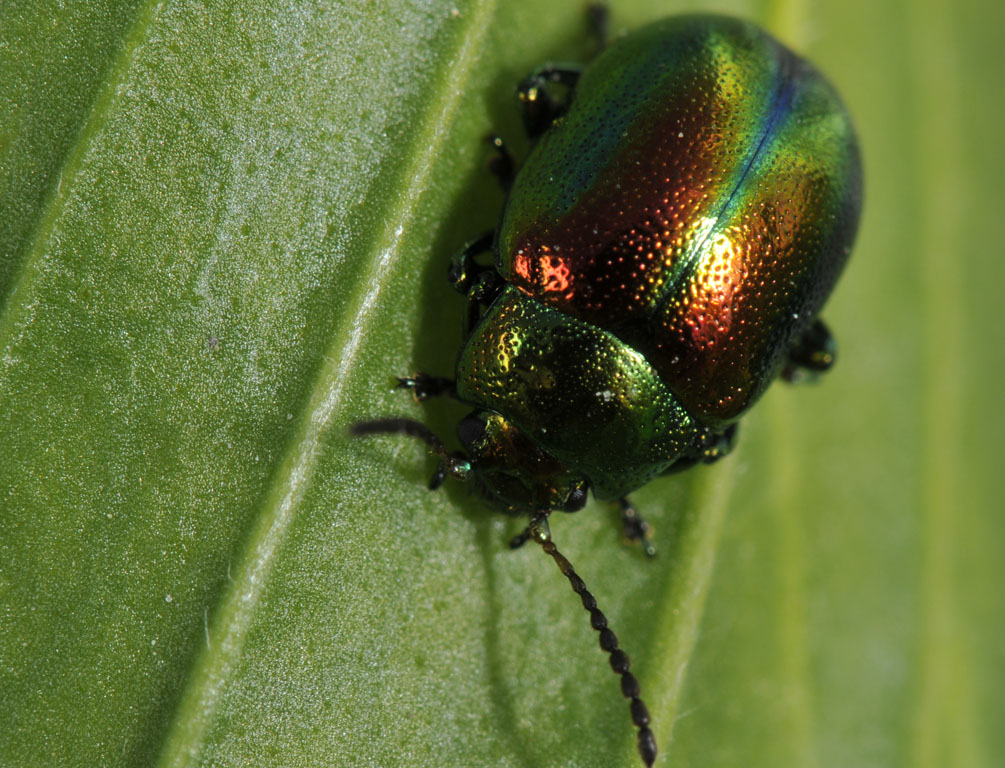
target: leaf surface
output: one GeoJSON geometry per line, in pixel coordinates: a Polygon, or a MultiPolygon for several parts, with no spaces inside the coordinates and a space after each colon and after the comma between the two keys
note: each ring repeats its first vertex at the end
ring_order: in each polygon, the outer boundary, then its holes
{"type": "MultiPolygon", "coordinates": [[[[75,6],[35,0],[0,7],[0,577],[0,765],[638,766],[626,705],[578,602],[552,564],[532,547],[510,553],[504,542],[521,524],[489,514],[462,486],[431,494],[422,488],[434,465],[419,442],[387,437],[350,441],[345,430],[359,418],[408,414],[448,437],[463,409],[449,403],[416,404],[391,388],[393,374],[452,371],[463,303],[442,279],[450,252],[495,223],[503,198],[484,169],[484,135],[495,130],[524,152],[512,85],[544,60],[586,60],[593,49],[578,1],[543,8],[526,2],[150,3],[104,1],[75,6]]],[[[632,497],[656,527],[657,561],[620,545],[613,512],[598,504],[553,522],[554,537],[589,585],[629,654],[653,714],[663,766],[995,766],[1005,761],[1002,653],[1005,528],[997,436],[1005,430],[997,199],[1005,165],[998,139],[1002,12],[979,3],[752,2],[674,7],[732,12],[756,19],[819,64],[846,97],[862,135],[867,195],[863,228],[849,268],[825,315],[841,344],[840,365],[815,387],[775,386],[744,422],[737,452],[719,465],[656,481],[632,497]]],[[[615,33],[667,13],[666,3],[626,0],[612,11],[615,33]]]]}

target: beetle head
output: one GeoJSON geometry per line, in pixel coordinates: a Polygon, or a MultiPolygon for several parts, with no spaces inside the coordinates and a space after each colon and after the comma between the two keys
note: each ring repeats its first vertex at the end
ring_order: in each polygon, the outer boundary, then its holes
{"type": "Polygon", "coordinates": [[[470,462],[472,478],[479,490],[488,500],[514,513],[534,513],[541,510],[575,512],[586,504],[588,484],[586,478],[543,450],[514,425],[495,412],[480,409],[471,413],[458,423],[457,434],[470,462]]]}

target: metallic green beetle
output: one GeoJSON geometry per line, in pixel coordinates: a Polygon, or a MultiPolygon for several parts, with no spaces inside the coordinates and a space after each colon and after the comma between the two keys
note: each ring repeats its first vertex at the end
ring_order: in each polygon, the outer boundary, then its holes
{"type": "Polygon", "coordinates": [[[448,393],[476,408],[457,428],[464,453],[450,454],[423,425],[392,418],[355,425],[355,433],[398,432],[422,437],[443,458],[431,486],[449,475],[472,481],[486,498],[512,513],[531,515],[531,523],[514,544],[534,538],[554,556],[586,604],[631,704],[644,763],[651,765],[657,753],[648,718],[626,661],[595,602],[549,538],[547,514],[581,509],[589,489],[600,500],[620,500],[627,534],[647,544],[647,528],[624,497],[657,475],[721,458],[732,446],[737,421],[776,377],[829,368],[835,347],[818,315],[850,253],[861,205],[861,164],[854,131],[845,108],[829,83],[809,64],[752,24],[719,16],[685,16],[660,21],[612,42],[586,70],[545,66],[520,85],[526,126],[536,141],[522,168],[510,179],[511,161],[503,149],[496,164],[511,187],[498,231],[468,246],[451,264],[450,281],[469,299],[469,332],[458,357],[455,381],[421,375],[401,382],[421,398],[448,393]],[[481,251],[493,254],[491,266],[475,260],[481,251]]]}

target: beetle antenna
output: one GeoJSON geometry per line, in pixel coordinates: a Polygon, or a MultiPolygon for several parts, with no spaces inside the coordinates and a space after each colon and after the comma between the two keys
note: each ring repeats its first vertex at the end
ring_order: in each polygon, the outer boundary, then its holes
{"type": "Polygon", "coordinates": [[[629,699],[632,719],[638,730],[637,744],[640,755],[646,766],[653,766],[657,752],[654,735],[649,727],[650,717],[646,706],[640,697],[639,682],[629,670],[630,664],[627,654],[618,647],[617,637],[608,626],[607,616],[598,608],[595,599],[571,564],[558,550],[551,538],[546,512],[540,512],[532,519],[525,532],[528,538],[533,538],[554,561],[569,581],[574,592],[580,596],[584,608],[589,612],[591,626],[600,633],[599,640],[600,648],[610,654],[610,664],[613,671],[621,677],[621,689],[624,696],[629,699]]]}
{"type": "Polygon", "coordinates": [[[374,434],[403,434],[421,439],[430,447],[432,451],[443,458],[448,455],[444,443],[424,424],[415,420],[403,418],[386,418],[355,423],[350,428],[350,435],[359,436],[374,434]]]}
{"type": "Polygon", "coordinates": [[[349,429],[351,436],[360,436],[376,434],[402,434],[420,439],[441,459],[429,484],[429,489],[434,490],[442,484],[448,474],[464,481],[471,469],[471,461],[462,454],[450,453],[441,439],[424,424],[415,420],[404,418],[386,418],[355,423],[349,429]]]}

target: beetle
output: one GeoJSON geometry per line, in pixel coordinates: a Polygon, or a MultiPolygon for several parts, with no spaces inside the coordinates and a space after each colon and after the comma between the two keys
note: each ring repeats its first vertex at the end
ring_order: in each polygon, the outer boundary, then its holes
{"type": "Polygon", "coordinates": [[[453,453],[422,423],[398,417],[354,424],[352,434],[404,433],[423,440],[440,459],[429,488],[437,488],[448,476],[469,482],[490,504],[531,521],[510,545],[534,540],[553,558],[584,604],[629,702],[641,759],[651,767],[657,752],[649,716],[627,658],[591,593],[550,538],[548,515],[582,509],[589,495],[620,504],[625,533],[652,555],[648,526],[627,501],[627,495],[656,476],[719,460],[733,448],[738,421],[777,377],[793,380],[827,370],[834,362],[835,344],[819,314],[850,254],[862,205],[861,160],[851,119],[834,89],[812,65],[751,23],[720,16],[688,15],[658,21],[611,42],[586,69],[548,64],[525,79],[517,90],[532,147],[519,172],[499,139],[493,168],[509,191],[498,227],[463,249],[450,263],[449,280],[467,298],[466,329],[453,380],[423,374],[398,380],[419,399],[450,395],[475,409],[456,427],[462,451],[453,453]]]}

